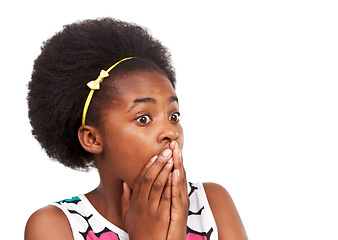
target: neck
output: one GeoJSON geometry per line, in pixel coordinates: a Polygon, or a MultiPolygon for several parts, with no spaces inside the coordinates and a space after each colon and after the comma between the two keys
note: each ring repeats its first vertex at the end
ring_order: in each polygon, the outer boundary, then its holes
{"type": "Polygon", "coordinates": [[[122,218],[122,204],[121,200],[123,189],[122,185],[122,181],[111,177],[107,179],[104,175],[103,177],[100,170],[100,183],[98,187],[94,190],[86,195],[86,196],[91,203],[100,214],[109,221],[118,227],[124,230],[124,226],[122,218]]]}

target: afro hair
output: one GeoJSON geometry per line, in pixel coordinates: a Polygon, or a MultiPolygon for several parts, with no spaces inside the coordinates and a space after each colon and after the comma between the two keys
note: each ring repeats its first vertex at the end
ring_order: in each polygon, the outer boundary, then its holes
{"type": "MultiPolygon", "coordinates": [[[[107,69],[113,64],[126,57],[137,57],[119,64],[110,74],[109,81],[116,76],[130,72],[140,70],[156,71],[165,75],[175,88],[175,74],[169,51],[157,40],[152,37],[146,29],[135,24],[128,23],[110,18],[80,21],[66,26],[43,44],[40,55],[35,59],[31,80],[28,86],[29,90],[27,98],[29,110],[29,117],[32,128],[32,133],[50,158],[58,161],[68,167],[79,170],[87,170],[95,165],[92,154],[83,149],[78,139],[78,130],[81,125],[82,112],[85,101],[90,90],[86,85],[89,81],[96,79],[102,69],[107,69]]],[[[87,116],[87,122],[94,125],[96,120],[100,121],[100,113],[106,105],[107,99],[114,99],[112,84],[108,84],[94,95],[87,116]]]]}

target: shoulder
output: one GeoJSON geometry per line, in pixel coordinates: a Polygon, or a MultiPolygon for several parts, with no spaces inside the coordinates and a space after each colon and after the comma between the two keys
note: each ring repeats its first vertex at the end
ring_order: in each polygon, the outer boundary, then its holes
{"type": "Polygon", "coordinates": [[[66,240],[73,240],[72,231],[70,225],[66,216],[62,211],[62,210],[54,206],[49,205],[45,207],[38,210],[31,215],[27,222],[25,232],[25,240],[61,240],[59,239],[66,240]]]}
{"type": "Polygon", "coordinates": [[[234,239],[238,239],[242,240],[247,239],[247,237],[241,220],[234,203],[230,195],[226,189],[219,184],[211,183],[202,183],[211,209],[215,219],[218,230],[219,239],[222,240],[229,239],[233,240],[234,239]]]}

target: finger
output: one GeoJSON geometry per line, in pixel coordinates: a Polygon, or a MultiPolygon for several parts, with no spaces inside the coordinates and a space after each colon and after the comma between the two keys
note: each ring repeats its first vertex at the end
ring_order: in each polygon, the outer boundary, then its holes
{"type": "MultiPolygon", "coordinates": [[[[149,198],[149,201],[153,204],[154,208],[156,208],[157,209],[160,203],[162,196],[165,187],[167,187],[166,185],[171,172],[171,170],[173,166],[173,159],[171,158],[163,168],[159,174],[157,178],[154,182],[152,186],[149,198]]],[[[165,198],[166,196],[166,195],[164,196],[165,198]]]]}
{"type": "Polygon", "coordinates": [[[132,192],[130,188],[127,184],[128,183],[123,182],[123,186],[122,201],[122,217],[124,220],[127,214],[128,208],[129,210],[129,205],[131,197],[132,192]]]}
{"type": "Polygon", "coordinates": [[[173,152],[169,149],[164,149],[162,152],[148,169],[146,169],[145,173],[141,176],[142,182],[140,186],[139,199],[148,200],[153,185],[158,176],[171,157],[173,152]]]}
{"type": "Polygon", "coordinates": [[[170,148],[173,152],[175,148],[178,148],[178,145],[176,141],[171,141],[173,142],[170,142],[169,148],[170,148]]]}
{"type": "Polygon", "coordinates": [[[182,201],[181,189],[180,184],[180,174],[179,170],[175,169],[172,174],[172,180],[171,178],[172,183],[171,192],[172,208],[172,212],[176,214],[183,208],[182,201]]]}
{"type": "Polygon", "coordinates": [[[174,165],[174,169],[175,169],[179,170],[182,177],[185,178],[185,171],[184,169],[182,160],[180,150],[177,148],[175,148],[173,152],[174,165]]]}
{"type": "Polygon", "coordinates": [[[158,209],[159,207],[159,211],[164,212],[162,211],[167,212],[169,208],[170,210],[171,201],[171,197],[172,179],[172,174],[170,171],[169,176],[166,185],[161,195],[161,199],[158,209]]]}
{"type": "Polygon", "coordinates": [[[180,149],[179,151],[180,164],[181,168],[181,180],[184,186],[185,190],[187,190],[187,183],[186,172],[184,167],[182,153],[180,149]]]}
{"type": "Polygon", "coordinates": [[[186,174],[183,163],[182,158],[182,154],[180,149],[176,148],[175,149],[173,153],[173,158],[175,159],[174,168],[178,170],[179,172],[180,178],[180,182],[179,182],[181,190],[182,198],[184,201],[184,205],[187,207],[189,203],[188,202],[188,194],[187,185],[186,174]]]}
{"type": "Polygon", "coordinates": [[[141,190],[141,186],[143,181],[143,178],[145,174],[149,169],[150,167],[154,162],[157,158],[159,156],[155,156],[151,158],[146,165],[137,179],[134,185],[133,193],[132,195],[132,199],[137,199],[141,190]]]}
{"type": "Polygon", "coordinates": [[[188,189],[188,185],[186,173],[183,162],[182,152],[180,149],[179,153],[180,161],[181,162],[182,174],[181,181],[183,186],[182,188],[182,192],[184,203],[184,207],[185,205],[186,209],[189,209],[190,202],[189,201],[188,189]]]}

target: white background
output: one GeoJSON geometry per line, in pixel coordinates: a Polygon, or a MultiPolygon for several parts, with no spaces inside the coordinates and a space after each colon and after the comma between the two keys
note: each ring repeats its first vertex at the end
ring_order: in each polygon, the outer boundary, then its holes
{"type": "Polygon", "coordinates": [[[83,19],[109,16],[145,26],[171,50],[178,77],[177,92],[180,100],[183,126],[185,130],[184,160],[190,181],[209,181],[218,182],[228,189],[236,204],[250,239],[264,240],[279,239],[338,239],[338,176],[337,172],[338,146],[338,11],[337,1],[317,0],[252,1],[246,0],[224,1],[82,1],[2,1],[0,9],[1,53],[1,119],[1,239],[22,239],[25,223],[32,212],[51,202],[89,191],[99,183],[96,171],[88,173],[76,172],[49,160],[31,135],[26,103],[27,85],[32,70],[33,60],[37,57],[42,42],[61,29],[62,25],[83,19]]]}

